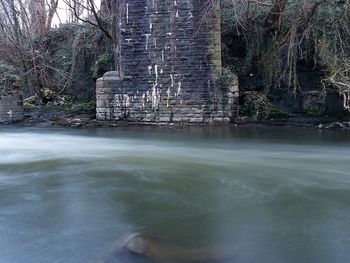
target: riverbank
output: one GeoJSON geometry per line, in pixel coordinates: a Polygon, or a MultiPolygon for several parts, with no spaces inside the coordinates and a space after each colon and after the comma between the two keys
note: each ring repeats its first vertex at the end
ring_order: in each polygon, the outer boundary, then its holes
{"type": "MultiPolygon", "coordinates": [[[[177,128],[182,128],[190,126],[208,126],[208,124],[194,123],[180,123],[150,122],[144,123],[138,122],[116,121],[96,121],[94,109],[83,107],[77,110],[72,110],[62,106],[55,106],[50,107],[38,106],[25,108],[25,117],[24,121],[17,123],[16,126],[33,127],[58,127],[81,128],[107,128],[131,126],[147,126],[177,128]]],[[[316,129],[339,130],[350,131],[350,120],[346,121],[333,118],[323,117],[313,117],[300,115],[297,115],[286,118],[274,119],[269,119],[257,121],[252,120],[250,117],[246,116],[235,118],[230,124],[209,124],[209,126],[222,126],[226,125],[230,126],[247,127],[282,127],[303,128],[316,129]]]]}

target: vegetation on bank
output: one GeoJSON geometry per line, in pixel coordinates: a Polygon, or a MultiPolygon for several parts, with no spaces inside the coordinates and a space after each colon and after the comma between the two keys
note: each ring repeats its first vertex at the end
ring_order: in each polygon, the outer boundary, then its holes
{"type": "MultiPolygon", "coordinates": [[[[350,3],[346,0],[265,0],[258,1],[223,0],[208,0],[204,13],[214,10],[221,1],[223,56],[226,78],[238,77],[241,93],[238,107],[235,110],[237,117],[248,116],[250,121],[264,121],[274,119],[286,119],[292,116],[301,116],[348,118],[350,109],[350,3]]],[[[0,23],[0,70],[5,67],[21,76],[24,95],[27,99],[27,105],[31,104],[55,106],[65,104],[65,109],[82,112],[87,104],[90,110],[95,100],[95,80],[105,72],[115,68],[115,52],[117,41],[114,28],[118,19],[118,14],[111,12],[114,1],[104,0],[99,12],[93,5],[79,6],[79,0],[74,1],[75,5],[70,6],[74,18],[71,23],[64,24],[57,28],[51,28],[50,15],[56,1],[47,6],[37,5],[42,1],[1,0],[0,23]],[[32,10],[31,2],[36,3],[35,8],[46,13],[40,20],[28,16],[32,10]],[[90,15],[86,18],[82,16],[82,8],[88,9],[90,15]]]]}
{"type": "Polygon", "coordinates": [[[12,83],[17,80],[16,70],[13,66],[9,65],[5,62],[1,60],[0,61],[0,93],[6,89],[12,86],[12,83]]]}
{"type": "Polygon", "coordinates": [[[222,18],[223,56],[225,66],[231,68],[239,77],[242,96],[246,98],[242,102],[242,110],[251,115],[254,110],[256,118],[269,118],[270,104],[290,114],[296,113],[312,115],[324,115],[333,113],[326,101],[326,96],[334,91],[343,99],[343,105],[337,109],[343,114],[337,113],[339,117],[344,117],[349,109],[350,81],[350,24],[349,15],[350,5],[349,1],[332,0],[304,0],[248,1],[222,0],[222,18]],[[311,99],[315,100],[312,105],[301,105],[311,99]],[[311,91],[315,93],[315,98],[311,98],[311,91]]]}

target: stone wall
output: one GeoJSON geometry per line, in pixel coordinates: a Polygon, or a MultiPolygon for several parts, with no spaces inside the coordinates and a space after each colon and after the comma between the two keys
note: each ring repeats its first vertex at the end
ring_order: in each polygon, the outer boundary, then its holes
{"type": "Polygon", "coordinates": [[[7,124],[21,121],[24,119],[23,104],[23,99],[21,94],[21,90],[20,86],[19,81],[16,81],[13,86],[10,87],[0,86],[0,123],[5,124],[7,124]]]}
{"type": "Polygon", "coordinates": [[[119,2],[122,13],[120,66],[121,74],[110,72],[97,81],[97,120],[122,120],[141,122],[192,122],[199,123],[228,122],[232,106],[235,104],[238,93],[226,90],[217,83],[221,73],[221,54],[220,13],[219,9],[203,19],[203,5],[206,0],[124,0],[119,2]]]}

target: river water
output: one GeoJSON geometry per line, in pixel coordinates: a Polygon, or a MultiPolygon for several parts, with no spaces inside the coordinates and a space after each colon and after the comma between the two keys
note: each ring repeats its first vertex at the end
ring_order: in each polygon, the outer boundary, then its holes
{"type": "MultiPolygon", "coordinates": [[[[74,130],[2,128],[0,132],[0,263],[90,263],[110,262],[123,263],[155,262],[149,259],[123,252],[120,248],[125,237],[136,232],[146,232],[158,237],[165,243],[169,242],[167,249],[176,251],[160,263],[184,263],[176,259],[176,253],[194,250],[205,255],[215,251],[226,256],[202,262],[259,263],[350,263],[350,134],[309,130],[234,128],[191,128],[180,130],[142,128],[74,130]]],[[[152,253],[163,253],[164,245],[155,243],[152,253]]]]}

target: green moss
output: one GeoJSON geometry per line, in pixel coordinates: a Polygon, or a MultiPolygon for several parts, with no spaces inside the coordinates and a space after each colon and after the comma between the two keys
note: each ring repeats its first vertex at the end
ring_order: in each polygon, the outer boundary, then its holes
{"type": "Polygon", "coordinates": [[[9,91],[12,91],[13,89],[13,84],[18,78],[15,68],[9,65],[5,62],[1,60],[0,61],[0,93],[4,92],[5,94],[9,91]]]}
{"type": "Polygon", "coordinates": [[[4,62],[5,61],[0,60],[0,84],[7,86],[16,80],[19,77],[17,77],[15,68],[11,66],[4,62]]]}
{"type": "Polygon", "coordinates": [[[57,93],[63,91],[62,95],[68,95],[76,100],[85,101],[94,97],[95,89],[95,79],[101,76],[107,71],[113,70],[113,43],[97,28],[87,24],[66,24],[55,29],[51,30],[47,41],[50,45],[49,51],[50,61],[58,71],[52,71],[50,77],[54,85],[50,88],[57,93]]]}
{"type": "Polygon", "coordinates": [[[113,52],[106,52],[99,56],[98,57],[96,61],[93,69],[94,73],[93,74],[93,78],[96,79],[103,76],[103,74],[114,69],[114,56],[113,52]]]}
{"type": "Polygon", "coordinates": [[[66,107],[65,110],[66,113],[75,115],[78,114],[85,114],[91,116],[95,116],[96,110],[96,104],[95,100],[90,101],[81,103],[74,103],[66,107]]]}
{"type": "Polygon", "coordinates": [[[241,113],[244,116],[248,116],[254,121],[260,121],[272,119],[285,119],[290,117],[288,113],[279,108],[279,107],[268,100],[264,94],[256,92],[248,92],[245,96],[244,102],[241,113]]]}
{"type": "Polygon", "coordinates": [[[286,112],[281,109],[276,105],[272,103],[269,103],[269,116],[267,116],[271,119],[285,119],[290,117],[290,115],[286,112]]]}
{"type": "Polygon", "coordinates": [[[316,110],[317,109],[313,110],[309,110],[305,112],[305,115],[312,117],[322,117],[323,115],[321,111],[320,110],[316,110]]]}
{"type": "Polygon", "coordinates": [[[229,67],[227,67],[223,69],[222,75],[220,79],[220,80],[222,83],[222,84],[226,85],[230,84],[234,82],[238,82],[238,78],[236,74],[235,74],[233,69],[229,67]]]}

